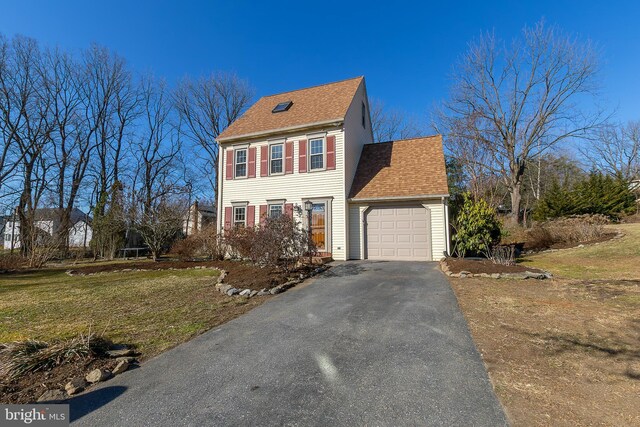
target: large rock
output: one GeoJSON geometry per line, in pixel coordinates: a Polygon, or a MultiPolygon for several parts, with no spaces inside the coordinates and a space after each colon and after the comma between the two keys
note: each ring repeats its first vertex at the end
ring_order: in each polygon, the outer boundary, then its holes
{"type": "Polygon", "coordinates": [[[253,297],[257,295],[260,292],[258,291],[254,290],[250,292],[249,297],[253,297]]]}
{"type": "Polygon", "coordinates": [[[271,295],[271,294],[268,290],[264,289],[263,289],[257,293],[257,296],[262,296],[271,295]]]}
{"type": "Polygon", "coordinates": [[[108,370],[104,369],[95,369],[87,374],[85,378],[87,382],[91,383],[95,383],[99,382],[104,381],[110,377],[112,373],[108,370]]]}
{"type": "Polygon", "coordinates": [[[231,285],[227,284],[223,284],[219,289],[220,292],[224,294],[226,294],[229,290],[233,288],[231,285]]]}
{"type": "Polygon", "coordinates": [[[231,296],[236,295],[240,293],[240,290],[235,288],[231,288],[225,293],[229,296],[231,296]]]}
{"type": "Polygon", "coordinates": [[[65,389],[66,393],[70,396],[74,395],[82,391],[87,387],[88,383],[82,378],[77,378],[65,384],[65,389]]]}
{"type": "Polygon", "coordinates": [[[249,289],[245,289],[238,294],[241,296],[249,296],[251,292],[251,290],[249,289]]]}
{"type": "Polygon", "coordinates": [[[40,396],[37,400],[37,402],[58,402],[62,401],[66,399],[66,396],[64,391],[59,389],[54,389],[52,390],[48,390],[40,396]]]}
{"type": "Polygon", "coordinates": [[[118,375],[124,372],[128,369],[129,365],[129,361],[122,359],[120,359],[117,363],[115,367],[112,371],[113,376],[114,375],[118,375]]]}

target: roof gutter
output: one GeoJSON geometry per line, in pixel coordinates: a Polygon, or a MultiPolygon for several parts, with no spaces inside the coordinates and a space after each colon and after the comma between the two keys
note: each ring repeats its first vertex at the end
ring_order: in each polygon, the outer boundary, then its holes
{"type": "Polygon", "coordinates": [[[451,196],[448,194],[424,194],[426,195],[404,196],[376,197],[374,198],[349,198],[348,201],[360,203],[361,202],[374,202],[397,201],[404,201],[408,200],[412,201],[416,200],[435,199],[439,199],[448,198],[451,196]]]}
{"type": "Polygon", "coordinates": [[[334,119],[299,125],[286,127],[264,131],[254,132],[241,135],[226,137],[218,137],[217,140],[220,143],[224,143],[251,138],[276,134],[298,130],[303,130],[328,125],[339,126],[344,122],[344,118],[337,118],[339,119],[334,119]]]}

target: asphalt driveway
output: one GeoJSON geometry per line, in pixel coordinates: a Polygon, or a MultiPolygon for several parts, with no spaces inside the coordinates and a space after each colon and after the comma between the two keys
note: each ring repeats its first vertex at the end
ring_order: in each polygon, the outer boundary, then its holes
{"type": "Polygon", "coordinates": [[[503,412],[494,394],[453,293],[435,263],[381,262],[349,262],[336,266],[308,284],[289,290],[242,316],[149,361],[140,368],[126,373],[71,401],[71,416],[77,425],[96,426],[314,425],[333,426],[438,425],[493,426],[506,424],[503,412]]]}

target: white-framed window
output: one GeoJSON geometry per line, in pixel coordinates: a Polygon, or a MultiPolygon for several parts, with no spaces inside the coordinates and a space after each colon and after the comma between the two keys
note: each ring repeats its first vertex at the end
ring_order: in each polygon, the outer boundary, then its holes
{"type": "Polygon", "coordinates": [[[234,206],[233,209],[233,223],[234,227],[245,227],[246,225],[246,207],[244,206],[234,206]]]}
{"type": "Polygon", "coordinates": [[[324,138],[314,138],[309,140],[309,170],[319,170],[324,169],[324,157],[325,153],[324,146],[324,138]]]}
{"type": "Polygon", "coordinates": [[[273,144],[269,146],[270,156],[270,174],[279,174],[283,173],[284,144],[273,144]]]}
{"type": "Polygon", "coordinates": [[[276,203],[272,204],[268,204],[268,216],[271,218],[276,218],[280,216],[284,213],[284,207],[282,203],[276,203]]]}
{"type": "Polygon", "coordinates": [[[234,164],[235,170],[235,178],[247,177],[247,149],[236,149],[234,152],[235,160],[234,164]]]}

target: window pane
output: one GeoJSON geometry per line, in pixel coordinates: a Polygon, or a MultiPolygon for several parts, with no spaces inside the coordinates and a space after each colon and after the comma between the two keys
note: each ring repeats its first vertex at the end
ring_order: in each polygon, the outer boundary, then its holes
{"type": "Polygon", "coordinates": [[[236,164],[236,177],[239,177],[246,176],[246,164],[236,164]]]}
{"type": "Polygon", "coordinates": [[[317,155],[312,155],[310,161],[310,168],[313,169],[322,169],[323,167],[323,156],[324,155],[321,154],[317,155]]]}
{"type": "Polygon", "coordinates": [[[271,159],[282,159],[283,150],[283,146],[281,145],[272,145],[271,148],[271,159]]]}
{"type": "Polygon", "coordinates": [[[310,145],[310,153],[311,155],[315,154],[319,154],[323,153],[323,139],[314,139],[316,140],[311,140],[310,145]]]}
{"type": "Polygon", "coordinates": [[[271,163],[271,173],[282,173],[282,159],[278,159],[280,160],[272,160],[271,163]]]}
{"type": "Polygon", "coordinates": [[[245,220],[245,208],[243,207],[239,207],[241,208],[234,208],[234,217],[235,221],[240,221],[244,222],[245,220]]]}
{"type": "Polygon", "coordinates": [[[245,163],[246,161],[246,150],[236,150],[236,163],[245,163]]]}
{"type": "Polygon", "coordinates": [[[281,205],[270,205],[269,208],[269,217],[276,218],[274,217],[279,217],[283,212],[283,206],[281,205]]]}

